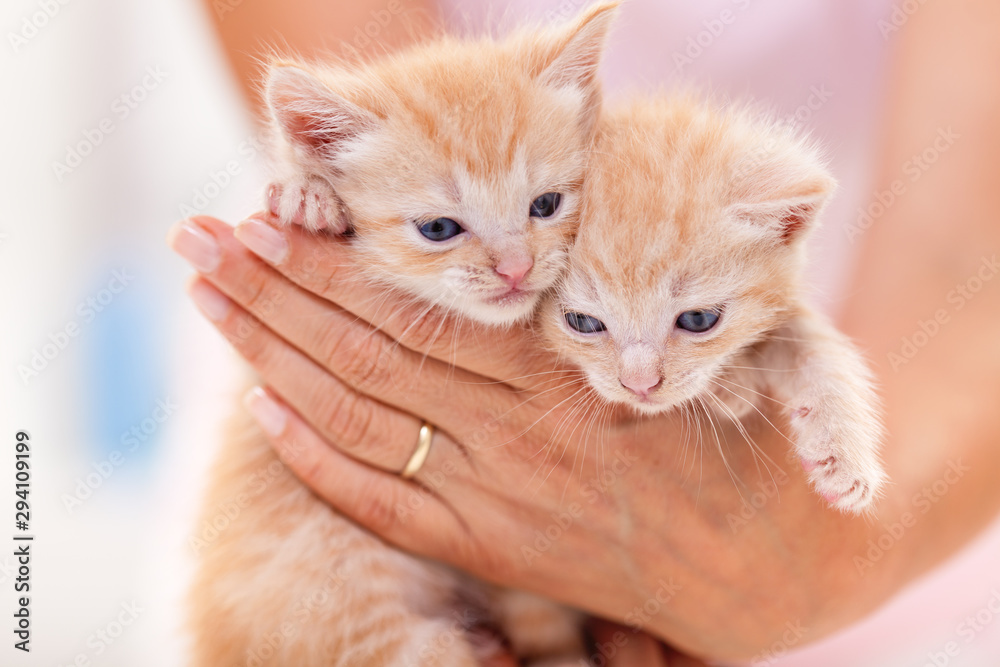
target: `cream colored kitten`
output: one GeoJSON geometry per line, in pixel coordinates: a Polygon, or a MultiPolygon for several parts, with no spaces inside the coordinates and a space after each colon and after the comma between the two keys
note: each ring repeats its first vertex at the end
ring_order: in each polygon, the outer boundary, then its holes
{"type": "Polygon", "coordinates": [[[732,420],[748,415],[765,393],[780,403],[790,423],[795,447],[817,491],[841,511],[858,512],[869,507],[885,480],[877,453],[883,432],[870,372],[847,339],[804,303],[801,293],[804,240],[835,186],[813,146],[793,132],[740,110],[718,111],[690,96],[644,101],[604,113],[585,185],[581,227],[564,280],[541,314],[547,338],[557,350],[581,367],[600,396],[651,415],[686,404],[732,420]]]}
{"type": "MultiPolygon", "coordinates": [[[[520,31],[501,41],[444,38],[356,67],[321,67],[275,63],[266,88],[278,145],[280,172],[269,198],[272,209],[285,220],[353,234],[352,243],[372,279],[487,324],[509,323],[531,315],[543,291],[556,284],[577,225],[580,187],[601,99],[596,72],[617,2],[591,7],[567,28],[520,31]]],[[[467,667],[496,655],[501,646],[488,629],[498,627],[519,657],[535,659],[580,656],[578,618],[553,604],[521,594],[496,590],[443,567],[403,554],[333,512],[282,467],[261,432],[241,413],[214,470],[199,525],[227,524],[204,546],[191,598],[194,666],[231,667],[238,665],[467,667]]]]}

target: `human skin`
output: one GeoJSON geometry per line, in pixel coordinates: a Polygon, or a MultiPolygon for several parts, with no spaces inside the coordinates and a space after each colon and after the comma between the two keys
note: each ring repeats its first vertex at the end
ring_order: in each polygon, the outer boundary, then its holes
{"type": "Polygon", "coordinates": [[[209,18],[249,108],[259,112],[263,106],[260,83],[266,68],[267,57],[274,52],[297,56],[306,60],[325,57],[361,57],[398,48],[412,41],[416,35],[427,32],[436,21],[436,5],[431,0],[353,0],[349,2],[322,0],[203,0],[204,11],[209,18]]]}
{"type": "MultiPolygon", "coordinates": [[[[197,219],[198,231],[178,231],[174,244],[193,248],[197,233],[209,237],[217,249],[199,252],[192,294],[268,384],[270,393],[250,400],[290,467],[337,509],[403,548],[454,564],[486,579],[526,588],[624,623],[668,585],[670,597],[640,621],[645,630],[690,653],[713,658],[747,659],[780,639],[791,623],[804,627],[803,644],[853,622],[963,545],[998,513],[1000,492],[994,480],[1000,467],[1000,381],[1000,285],[984,261],[1000,251],[998,168],[1000,89],[994,75],[1000,60],[1000,15],[995,4],[957,2],[923,4],[895,36],[896,57],[877,192],[887,191],[944,128],[959,136],[879,219],[856,237],[861,257],[839,323],[867,351],[881,384],[889,430],[884,459],[893,483],[872,519],[841,517],[809,492],[801,472],[785,462],[786,440],[764,422],[753,424],[754,441],[788,477],[744,525],[726,520],[743,506],[734,476],[747,497],[768,479],[736,431],[723,433],[732,478],[707,432],[708,445],[693,466],[681,421],[670,415],[635,422],[622,414],[599,431],[607,466],[619,452],[631,463],[591,505],[586,485],[603,469],[594,448],[558,459],[535,455],[547,445],[555,452],[577,444],[587,424],[530,374],[550,370],[553,360],[522,352],[539,346],[524,329],[475,336],[467,327],[362,288],[346,243],[285,230],[286,254],[265,263],[254,257],[218,220],[197,219]],[[408,458],[423,419],[439,426],[430,458],[417,478],[433,495],[394,475],[408,458]],[[584,510],[539,556],[528,559],[522,547],[533,546],[575,499],[584,510]],[[905,526],[903,537],[869,563],[870,544],[896,524],[905,526]],[[938,327],[908,359],[903,344],[943,311],[938,327]],[[397,511],[416,497],[423,503],[403,520],[397,511]],[[540,470],[546,484],[525,491],[527,481],[540,470]],[[263,324],[243,328],[249,311],[263,324]]],[[[239,232],[244,242],[261,235],[262,218],[239,232]]]]}

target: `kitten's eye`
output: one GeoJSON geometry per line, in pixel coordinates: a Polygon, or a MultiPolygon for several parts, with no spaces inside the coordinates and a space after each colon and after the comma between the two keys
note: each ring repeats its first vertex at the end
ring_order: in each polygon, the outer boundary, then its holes
{"type": "Polygon", "coordinates": [[[589,334],[598,333],[606,330],[604,323],[594,317],[580,313],[574,312],[566,312],[565,319],[568,325],[573,329],[584,334],[589,334]]]}
{"type": "Polygon", "coordinates": [[[705,310],[700,309],[683,312],[677,319],[676,326],[681,329],[696,333],[700,333],[705,332],[713,328],[719,320],[721,313],[717,310],[705,310]]]}
{"type": "Polygon", "coordinates": [[[529,217],[545,218],[551,217],[558,211],[561,201],[561,194],[553,192],[541,195],[531,203],[529,211],[529,217]]]}
{"type": "Polygon", "coordinates": [[[419,230],[422,235],[431,241],[440,242],[450,239],[458,235],[464,231],[462,227],[455,221],[449,218],[441,217],[425,223],[419,226],[419,230]]]}

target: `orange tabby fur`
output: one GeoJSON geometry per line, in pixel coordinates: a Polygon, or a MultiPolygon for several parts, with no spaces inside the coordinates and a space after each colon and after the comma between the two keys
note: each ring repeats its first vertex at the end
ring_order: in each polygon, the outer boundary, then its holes
{"type": "Polygon", "coordinates": [[[885,479],[877,454],[882,433],[877,400],[867,367],[846,338],[804,304],[800,291],[805,238],[835,185],[813,146],[796,133],[744,109],[717,110],[693,96],[640,100],[604,114],[588,169],[580,231],[570,256],[570,266],[557,292],[541,310],[542,329],[553,348],[582,368],[592,386],[606,399],[651,415],[683,406],[719,418],[739,419],[753,411],[764,393],[776,400],[790,420],[795,447],[817,490],[836,507],[853,513],[869,508],[885,479]],[[697,334],[676,325],[681,312],[716,309],[722,313],[715,327],[697,334]],[[582,334],[571,327],[566,314],[580,313],[603,323],[605,330],[582,334]]]}
{"type": "MultiPolygon", "coordinates": [[[[523,30],[502,41],[465,41],[446,37],[353,69],[275,63],[268,88],[278,150],[279,176],[269,204],[283,219],[338,232],[354,229],[353,244],[372,279],[483,322],[509,323],[530,315],[542,293],[559,279],[575,231],[586,158],[600,104],[596,70],[617,2],[590,7],[566,29],[523,30]],[[467,231],[460,240],[436,245],[416,234],[416,222],[441,215],[457,219],[467,231]],[[518,294],[497,300],[506,287],[500,273],[505,263],[531,263],[518,294]],[[528,217],[532,199],[552,190],[562,194],[562,206],[549,220],[528,217]]],[[[577,618],[552,604],[471,581],[449,569],[400,553],[335,513],[283,468],[262,433],[241,413],[218,458],[198,525],[226,524],[198,548],[199,565],[189,598],[194,667],[234,667],[238,665],[468,667],[497,653],[500,645],[476,629],[497,624],[519,655],[539,658],[580,655],[577,618]]]]}

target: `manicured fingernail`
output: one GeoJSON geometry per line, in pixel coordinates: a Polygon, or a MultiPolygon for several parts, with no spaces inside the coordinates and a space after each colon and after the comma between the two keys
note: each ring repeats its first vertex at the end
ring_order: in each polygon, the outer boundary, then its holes
{"type": "Polygon", "coordinates": [[[231,300],[215,288],[204,281],[200,280],[193,283],[189,288],[189,294],[195,303],[211,321],[216,322],[224,320],[228,315],[233,305],[231,300]]]}
{"type": "Polygon", "coordinates": [[[254,387],[244,398],[244,403],[251,414],[268,436],[273,437],[279,437],[284,432],[287,422],[287,411],[277,403],[260,387],[254,387]]]}
{"type": "Polygon", "coordinates": [[[233,235],[253,252],[266,261],[272,264],[280,264],[284,259],[288,251],[288,245],[282,233],[257,218],[250,218],[237,225],[233,235]]]}
{"type": "Polygon", "coordinates": [[[176,224],[168,234],[168,244],[173,249],[201,273],[210,273],[218,267],[221,255],[219,246],[214,237],[196,224],[189,220],[185,220],[176,224]]]}

